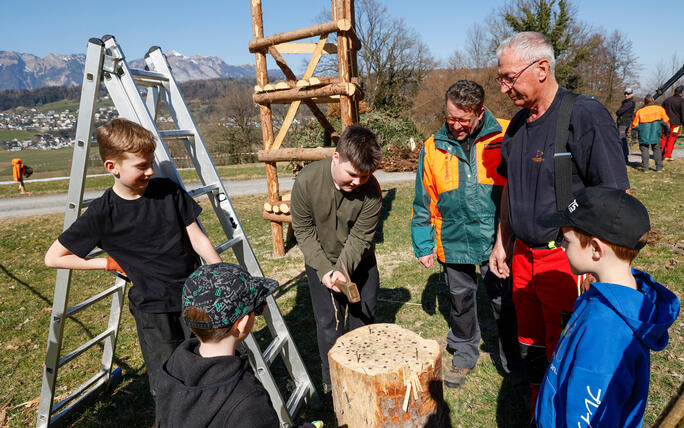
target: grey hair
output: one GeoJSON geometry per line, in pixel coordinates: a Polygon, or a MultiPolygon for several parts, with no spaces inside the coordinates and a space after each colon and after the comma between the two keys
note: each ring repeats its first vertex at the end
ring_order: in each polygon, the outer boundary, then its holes
{"type": "Polygon", "coordinates": [[[500,58],[504,51],[508,49],[512,49],[520,60],[526,63],[530,63],[536,60],[545,59],[549,62],[551,76],[555,76],[555,59],[553,47],[542,33],[529,31],[518,33],[504,40],[498,47],[496,51],[497,58],[500,58]]]}

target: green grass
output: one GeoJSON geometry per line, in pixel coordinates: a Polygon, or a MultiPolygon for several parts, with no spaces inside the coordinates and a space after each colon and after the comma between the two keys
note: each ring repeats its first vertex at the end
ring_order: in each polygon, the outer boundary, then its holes
{"type": "MultiPolygon", "coordinates": [[[[15,427],[35,425],[37,403],[32,401],[39,395],[55,273],[42,264],[43,253],[61,230],[63,216],[56,215],[0,221],[0,277],[4,279],[0,302],[0,404],[6,412],[6,420],[0,420],[0,425],[15,427]]],[[[376,321],[396,323],[443,345],[447,328],[448,294],[440,279],[438,268],[426,270],[419,266],[412,253],[408,228],[413,190],[411,182],[395,185],[385,184],[381,226],[377,235],[377,255],[381,278],[376,321]]],[[[641,252],[635,263],[636,267],[648,271],[659,281],[669,286],[680,298],[684,298],[684,233],[680,223],[684,203],[680,197],[684,192],[684,159],[667,164],[665,174],[629,172],[634,194],[644,202],[650,211],[655,240],[641,252]]],[[[303,258],[298,248],[291,248],[283,258],[273,258],[270,225],[261,218],[262,194],[232,199],[265,274],[280,281],[283,289],[277,296],[277,301],[314,381],[320,386],[320,371],[311,306],[303,270],[303,258]]],[[[134,322],[128,310],[124,309],[115,362],[123,371],[123,382],[113,391],[103,396],[75,419],[74,426],[86,427],[153,426],[153,404],[148,396],[143,363],[137,342],[134,322]]],[[[445,389],[445,399],[453,427],[525,427],[526,416],[506,379],[502,377],[494,362],[485,354],[460,390],[445,389]]],[[[670,329],[670,343],[666,350],[652,354],[651,384],[645,420],[647,427],[652,424],[684,379],[684,323],[680,317],[670,329]]],[[[102,302],[97,309],[83,311],[66,322],[64,353],[103,330],[107,320],[107,302],[102,302]]],[[[109,285],[112,277],[104,273],[76,272],[69,300],[73,304],[109,285]]],[[[85,353],[60,372],[60,385],[71,386],[91,373],[99,363],[95,355],[85,353]]],[[[484,338],[481,348],[484,352],[493,352],[494,324],[484,298],[478,306],[484,338]]],[[[335,426],[333,412],[304,409],[299,422],[322,419],[328,428],[335,426]]],[[[213,242],[221,242],[219,227],[209,214],[213,211],[204,201],[202,219],[213,242]]],[[[269,336],[261,321],[255,328],[256,337],[263,342],[269,336]]],[[[448,367],[449,355],[444,353],[443,367],[448,367]]],[[[63,395],[67,390],[59,386],[55,395],[63,395]]]]}
{"type": "MultiPolygon", "coordinates": [[[[15,139],[22,141],[25,140],[34,140],[34,136],[35,132],[33,132],[22,130],[18,130],[0,129],[0,141],[7,141],[15,139]]],[[[9,153],[18,153],[16,152],[8,152],[2,151],[0,154],[9,153]]]]}

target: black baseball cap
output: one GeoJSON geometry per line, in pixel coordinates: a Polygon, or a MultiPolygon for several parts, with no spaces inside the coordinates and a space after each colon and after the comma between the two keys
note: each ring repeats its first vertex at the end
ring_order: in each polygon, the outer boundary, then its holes
{"type": "Polygon", "coordinates": [[[238,265],[227,263],[218,263],[209,265],[203,265],[188,277],[182,291],[182,303],[183,309],[190,306],[194,306],[205,311],[209,315],[210,321],[200,321],[184,319],[187,325],[192,328],[201,329],[231,328],[236,321],[258,308],[265,301],[266,297],[276,291],[279,286],[277,281],[262,277],[254,277],[238,265]]]}
{"type": "Polygon", "coordinates": [[[640,249],[645,244],[639,242],[640,238],[651,229],[648,212],[641,202],[623,190],[604,187],[588,187],[580,191],[564,211],[538,217],[538,223],[545,227],[558,227],[571,226],[581,230],[587,234],[596,237],[613,244],[632,249],[640,249]]]}

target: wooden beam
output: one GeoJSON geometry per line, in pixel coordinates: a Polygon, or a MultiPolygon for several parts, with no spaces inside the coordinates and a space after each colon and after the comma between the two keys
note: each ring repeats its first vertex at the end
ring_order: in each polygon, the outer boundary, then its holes
{"type": "MultiPolygon", "coordinates": [[[[274,46],[281,54],[310,54],[314,53],[317,43],[282,43],[274,46]]],[[[323,50],[323,54],[337,54],[337,45],[333,43],[325,43],[323,50]]]]}
{"type": "Polygon", "coordinates": [[[253,94],[253,101],[258,104],[268,104],[289,103],[296,100],[301,100],[322,97],[328,97],[334,95],[343,95],[347,97],[352,97],[356,94],[362,94],[355,84],[351,83],[337,83],[318,88],[296,88],[287,90],[270,92],[258,93],[253,94]]]}
{"type": "Polygon", "coordinates": [[[276,214],[263,211],[262,214],[263,218],[272,222],[285,223],[290,223],[292,222],[291,215],[287,214],[276,214]]]}
{"type": "MultiPolygon", "coordinates": [[[[269,149],[277,149],[281,146],[301,103],[301,99],[291,103],[285,118],[281,126],[273,144],[269,149]]],[[[307,79],[311,77],[322,56],[323,49],[326,43],[327,35],[321,35],[313,53],[303,77],[307,79]]],[[[284,82],[283,82],[289,89],[289,86],[284,82]]]]}
{"type": "Polygon", "coordinates": [[[338,20],[316,25],[287,32],[275,34],[267,37],[258,38],[248,43],[249,51],[253,53],[260,51],[274,45],[293,41],[338,31],[347,31],[353,26],[349,20],[343,19],[338,20]]]}
{"type": "MultiPolygon", "coordinates": [[[[310,110],[317,119],[326,132],[330,135],[332,140],[336,143],[339,138],[339,135],[335,129],[330,123],[325,115],[312,100],[309,99],[301,100],[310,110]]],[[[269,47],[269,52],[276,62],[276,63],[290,81],[293,82],[297,80],[295,74],[289,67],[278,51],[278,50],[273,47],[269,47]]]]}
{"type": "MultiPolygon", "coordinates": [[[[315,148],[283,148],[275,150],[261,150],[257,152],[257,157],[260,162],[272,162],[297,160],[300,161],[314,161],[331,157],[335,150],[335,147],[317,147],[315,148]]],[[[272,204],[276,202],[272,200],[272,204]]]]}

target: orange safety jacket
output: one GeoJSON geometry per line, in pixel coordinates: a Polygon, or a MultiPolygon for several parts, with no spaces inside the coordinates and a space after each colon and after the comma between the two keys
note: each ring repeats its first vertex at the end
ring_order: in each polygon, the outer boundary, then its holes
{"type": "Polygon", "coordinates": [[[415,255],[419,257],[430,254],[436,249],[438,259],[443,263],[466,264],[480,264],[489,258],[495,238],[495,227],[499,214],[500,195],[507,179],[496,172],[501,160],[501,143],[509,121],[496,119],[486,107],[482,127],[467,158],[460,143],[451,137],[446,124],[425,142],[419,157],[411,222],[412,243],[415,255]]]}

